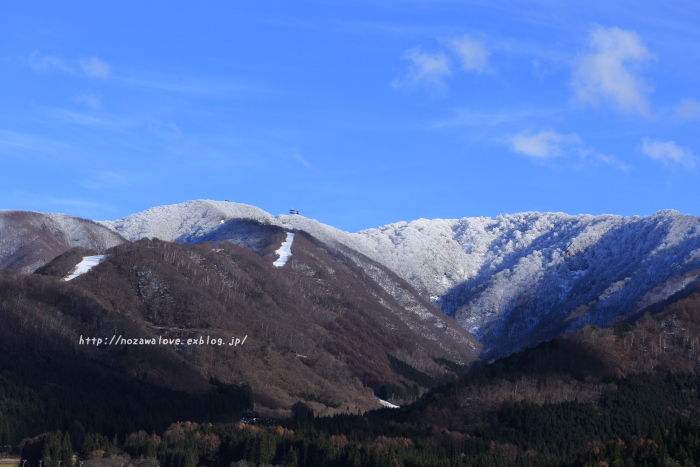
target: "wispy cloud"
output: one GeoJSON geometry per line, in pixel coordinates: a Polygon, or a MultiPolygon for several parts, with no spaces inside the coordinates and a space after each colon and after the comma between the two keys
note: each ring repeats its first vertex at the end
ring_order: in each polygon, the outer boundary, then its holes
{"type": "Polygon", "coordinates": [[[312,167],[310,163],[305,159],[299,151],[294,151],[294,159],[303,166],[307,168],[311,168],[312,167]]]}
{"type": "Polygon", "coordinates": [[[664,141],[654,140],[647,138],[643,138],[641,149],[642,153],[650,157],[655,160],[662,162],[665,166],[680,165],[691,168],[697,164],[697,157],[687,148],[680,147],[673,141],[664,141]]]}
{"type": "Polygon", "coordinates": [[[101,98],[99,95],[92,93],[84,93],[76,96],[76,101],[89,107],[93,109],[97,109],[101,107],[101,98]]]}
{"type": "Polygon", "coordinates": [[[454,112],[452,117],[434,121],[428,124],[428,128],[435,129],[458,127],[464,126],[468,127],[497,126],[515,119],[512,114],[504,113],[489,113],[487,112],[481,113],[461,109],[454,112]]]}
{"type": "Polygon", "coordinates": [[[692,99],[683,99],[680,104],[676,108],[675,116],[679,120],[686,121],[700,118],[700,102],[692,99]]]}
{"type": "Polygon", "coordinates": [[[178,125],[172,122],[151,121],[148,126],[149,130],[154,134],[159,137],[168,140],[174,140],[178,139],[182,136],[182,132],[178,125]]]}
{"type": "Polygon", "coordinates": [[[97,57],[93,56],[86,59],[80,59],[79,62],[81,68],[84,73],[89,76],[103,78],[109,75],[111,71],[111,66],[97,57]]]}
{"type": "Polygon", "coordinates": [[[126,120],[103,115],[98,117],[85,113],[58,108],[47,108],[42,113],[48,117],[68,123],[84,126],[90,126],[104,128],[110,130],[116,130],[134,126],[132,122],[126,120]]]}
{"type": "Polygon", "coordinates": [[[569,155],[578,156],[581,161],[594,159],[621,170],[629,170],[629,166],[616,158],[599,152],[584,144],[580,137],[574,133],[568,134],[558,133],[550,129],[536,133],[522,132],[506,138],[513,151],[541,161],[569,155]]]}
{"type": "Polygon", "coordinates": [[[34,51],[30,56],[27,61],[30,67],[37,71],[49,71],[72,72],[72,68],[61,58],[58,57],[45,55],[45,56],[40,55],[38,51],[34,51]]]}
{"type": "Polygon", "coordinates": [[[114,211],[115,209],[111,206],[106,204],[83,200],[77,199],[53,198],[49,198],[49,202],[53,204],[60,205],[77,207],[82,208],[99,208],[105,210],[114,211]]]}
{"type": "Polygon", "coordinates": [[[134,179],[140,177],[133,174],[128,174],[112,171],[99,171],[101,172],[96,172],[85,178],[75,180],[75,183],[85,188],[98,190],[108,188],[124,186],[134,183],[134,179]]]}
{"type": "Polygon", "coordinates": [[[393,82],[394,87],[413,87],[417,85],[426,85],[438,89],[444,88],[443,78],[451,74],[450,64],[447,56],[442,53],[430,53],[424,52],[420,45],[405,52],[403,58],[411,61],[408,74],[403,80],[393,82]]]}
{"type": "Polygon", "coordinates": [[[581,144],[580,138],[575,134],[561,134],[552,130],[548,130],[533,134],[526,132],[522,132],[512,136],[509,138],[512,150],[530,157],[541,159],[551,158],[561,156],[565,147],[575,145],[577,146],[581,144]]]}
{"type": "Polygon", "coordinates": [[[433,120],[427,124],[427,128],[432,129],[438,129],[456,127],[495,127],[506,123],[524,121],[531,122],[535,119],[540,119],[545,118],[550,119],[555,115],[561,113],[562,109],[550,108],[507,108],[495,111],[485,111],[481,112],[468,108],[453,109],[450,116],[437,120],[433,120]]]}
{"type": "Polygon", "coordinates": [[[403,78],[393,82],[392,85],[397,88],[404,87],[414,87],[418,85],[424,85],[437,90],[445,89],[444,79],[453,74],[453,67],[451,57],[459,62],[463,71],[481,73],[491,71],[488,62],[489,53],[483,42],[471,38],[467,35],[440,40],[444,50],[432,53],[426,52],[419,46],[406,50],[402,58],[411,61],[407,75],[403,78]]]}
{"type": "Polygon", "coordinates": [[[469,38],[469,36],[465,35],[461,37],[452,39],[448,43],[449,45],[457,55],[461,61],[462,67],[465,71],[485,72],[489,70],[488,60],[489,54],[483,42],[469,38]]]}
{"type": "Polygon", "coordinates": [[[631,167],[627,164],[615,157],[604,154],[597,151],[589,147],[588,147],[582,145],[577,148],[577,151],[582,158],[587,159],[591,157],[600,161],[612,167],[616,168],[620,170],[625,171],[629,170],[631,167]]]}
{"type": "Polygon", "coordinates": [[[601,100],[612,100],[619,110],[628,113],[637,113],[644,116],[650,116],[649,104],[646,97],[650,89],[636,72],[640,66],[652,60],[654,56],[647,48],[636,33],[615,27],[607,28],[598,26],[591,32],[589,45],[592,52],[579,58],[574,71],[572,82],[577,99],[582,102],[597,106],[601,100]]]}
{"type": "Polygon", "coordinates": [[[74,60],[69,60],[59,57],[47,55],[41,55],[38,51],[34,51],[30,56],[27,61],[30,67],[37,71],[48,72],[59,72],[77,74],[84,74],[91,77],[105,78],[111,73],[111,66],[96,56],[74,60]]]}
{"type": "Polygon", "coordinates": [[[70,123],[88,126],[101,126],[104,124],[103,120],[97,118],[91,115],[72,111],[64,109],[51,108],[46,110],[44,113],[48,116],[55,119],[70,123]]]}
{"type": "Polygon", "coordinates": [[[67,147],[64,143],[57,141],[48,139],[40,135],[16,132],[7,130],[0,130],[0,154],[16,156],[28,153],[26,152],[37,154],[52,155],[56,153],[58,149],[64,149],[67,147]]]}

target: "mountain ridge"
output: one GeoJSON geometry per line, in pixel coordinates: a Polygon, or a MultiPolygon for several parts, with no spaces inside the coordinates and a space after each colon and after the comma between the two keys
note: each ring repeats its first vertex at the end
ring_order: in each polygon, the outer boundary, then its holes
{"type": "Polygon", "coordinates": [[[356,252],[384,266],[405,280],[448,315],[453,317],[485,344],[484,355],[489,358],[507,354],[588,324],[605,325],[653,304],[697,279],[685,277],[688,272],[700,268],[700,218],[669,210],[660,211],[650,216],[582,215],[531,212],[485,217],[404,221],[350,233],[296,214],[274,216],[254,206],[225,201],[195,200],[179,204],[155,207],[115,221],[102,221],[98,223],[131,241],[155,237],[164,240],[191,243],[230,241],[255,251],[256,245],[271,235],[275,227],[291,231],[306,231],[326,244],[353,257],[356,252]]]}

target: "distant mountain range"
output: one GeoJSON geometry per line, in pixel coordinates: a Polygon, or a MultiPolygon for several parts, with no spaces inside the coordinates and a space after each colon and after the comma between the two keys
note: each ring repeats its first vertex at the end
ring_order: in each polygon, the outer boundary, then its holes
{"type": "MultiPolygon", "coordinates": [[[[477,337],[482,344],[482,358],[492,358],[509,354],[589,323],[601,326],[640,315],[646,308],[695,283],[700,275],[700,218],[683,215],[675,211],[663,211],[644,217],[569,215],[558,213],[527,213],[478,218],[418,220],[349,233],[298,215],[273,215],[253,206],[223,201],[198,200],[175,205],[157,207],[114,221],[91,222],[67,216],[78,234],[66,235],[67,228],[38,228],[58,215],[0,211],[0,265],[25,272],[50,260],[61,246],[82,246],[101,252],[114,244],[148,238],[185,243],[220,242],[229,241],[259,253],[261,242],[280,229],[292,232],[305,231],[336,252],[343,254],[368,274],[378,274],[366,259],[396,274],[417,290],[422,299],[432,302],[477,337]],[[61,245],[50,250],[42,246],[48,243],[61,245]]],[[[391,295],[393,283],[374,277],[391,295]]]]}

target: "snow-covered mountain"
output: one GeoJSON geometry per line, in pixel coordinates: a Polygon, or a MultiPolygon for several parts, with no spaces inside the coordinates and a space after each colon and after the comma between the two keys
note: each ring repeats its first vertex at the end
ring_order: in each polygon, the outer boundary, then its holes
{"type": "Polygon", "coordinates": [[[480,338],[493,355],[501,355],[588,323],[604,325],[616,317],[626,315],[667,296],[697,279],[698,274],[688,272],[700,268],[700,219],[673,211],[663,211],[644,217],[599,216],[533,212],[499,216],[495,218],[423,219],[349,233],[298,215],[273,216],[254,207],[235,203],[199,200],[177,205],[154,208],[111,223],[104,223],[129,239],[157,236],[163,239],[198,243],[201,239],[242,241],[259,230],[240,220],[245,219],[308,232],[328,244],[360,252],[392,270],[480,338]],[[241,235],[242,224],[249,233],[241,235]],[[683,280],[673,280],[684,273],[683,280]]]}
{"type": "Polygon", "coordinates": [[[651,216],[638,217],[575,215],[533,212],[499,216],[495,218],[423,219],[349,233],[298,215],[273,215],[253,206],[223,201],[198,200],[175,205],[156,207],[116,221],[105,221],[100,223],[129,240],[147,237],[189,243],[227,240],[252,249],[280,227],[288,231],[305,231],[351,258],[370,275],[374,269],[362,258],[367,257],[397,274],[478,337],[485,346],[485,356],[503,355],[587,324],[607,325],[615,318],[629,316],[698,280],[700,265],[700,218],[683,215],[675,211],[661,211],[651,216]]]}
{"type": "Polygon", "coordinates": [[[125,242],[124,238],[116,232],[89,220],[63,214],[51,214],[23,211],[0,210],[0,269],[9,269],[27,273],[32,272],[39,267],[44,265],[67,250],[78,246],[101,252],[106,249],[125,242]]]}
{"type": "Polygon", "coordinates": [[[269,224],[273,223],[273,216],[256,207],[244,204],[224,201],[194,200],[179,204],[154,207],[142,212],[131,215],[116,221],[102,221],[101,224],[119,233],[127,239],[132,241],[144,238],[158,238],[162,240],[191,243],[196,239],[214,230],[227,221],[233,219],[247,219],[269,224]]]}

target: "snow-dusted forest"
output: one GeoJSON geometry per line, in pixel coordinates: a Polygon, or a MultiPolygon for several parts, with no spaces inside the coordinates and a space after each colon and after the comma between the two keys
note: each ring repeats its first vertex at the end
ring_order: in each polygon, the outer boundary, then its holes
{"type": "Polygon", "coordinates": [[[260,237],[259,229],[251,228],[250,220],[308,232],[328,244],[354,250],[387,267],[409,282],[422,294],[476,335],[485,344],[485,355],[503,355],[586,324],[605,325],[617,317],[628,315],[669,296],[696,280],[700,272],[692,272],[700,266],[700,219],[673,211],[661,211],[651,216],[638,217],[575,215],[533,212],[477,218],[419,220],[396,223],[351,234],[298,215],[273,216],[255,207],[231,202],[199,200],[176,205],[156,207],[120,220],[101,223],[131,240],[147,237],[197,243],[203,240],[231,240],[245,245],[247,237],[260,237]]]}

